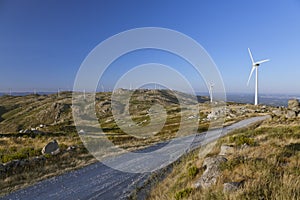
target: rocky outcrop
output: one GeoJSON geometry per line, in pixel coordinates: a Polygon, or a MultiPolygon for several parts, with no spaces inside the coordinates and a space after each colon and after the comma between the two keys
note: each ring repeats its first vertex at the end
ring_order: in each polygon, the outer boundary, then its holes
{"type": "Polygon", "coordinates": [[[60,151],[59,146],[56,140],[54,140],[50,142],[45,146],[44,147],[42,150],[42,154],[44,155],[45,154],[57,155],[60,151]]]}
{"type": "Polygon", "coordinates": [[[297,112],[296,112],[292,110],[287,110],[286,117],[286,118],[291,119],[292,118],[296,118],[297,116],[297,112]]]}
{"type": "Polygon", "coordinates": [[[290,99],[288,102],[288,109],[292,111],[299,112],[300,110],[299,100],[297,99],[290,99]]]}
{"type": "Polygon", "coordinates": [[[299,100],[297,99],[292,99],[288,100],[288,106],[287,108],[281,107],[277,109],[272,111],[273,115],[274,116],[278,117],[282,118],[281,117],[289,119],[293,119],[300,116],[300,107],[299,100]]]}
{"type": "Polygon", "coordinates": [[[216,184],[218,178],[220,174],[220,170],[219,168],[220,164],[226,162],[227,160],[225,157],[221,156],[217,156],[213,157],[209,157],[204,160],[202,167],[206,169],[205,170],[202,176],[194,183],[194,187],[197,188],[207,188],[215,184],[216,184]]]}
{"type": "Polygon", "coordinates": [[[285,114],[285,110],[281,107],[277,109],[272,111],[272,112],[275,116],[280,117],[284,115],[285,114]]]}

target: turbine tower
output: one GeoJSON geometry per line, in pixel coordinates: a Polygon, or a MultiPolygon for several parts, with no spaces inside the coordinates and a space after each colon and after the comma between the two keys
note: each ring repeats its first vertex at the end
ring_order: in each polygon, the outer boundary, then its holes
{"type": "Polygon", "coordinates": [[[258,68],[260,65],[261,64],[265,62],[269,61],[269,59],[267,59],[255,62],[252,56],[251,50],[248,47],[248,51],[252,62],[252,67],[248,80],[247,85],[249,85],[249,82],[254,71],[254,70],[256,71],[255,82],[255,105],[258,105],[258,68]]]}
{"type": "Polygon", "coordinates": [[[213,100],[213,90],[214,84],[215,83],[211,82],[209,84],[209,89],[210,101],[212,104],[213,100]]]}

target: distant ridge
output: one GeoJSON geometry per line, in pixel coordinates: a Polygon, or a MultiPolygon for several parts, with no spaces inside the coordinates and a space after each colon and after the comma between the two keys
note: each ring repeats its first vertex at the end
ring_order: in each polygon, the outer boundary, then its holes
{"type": "MultiPolygon", "coordinates": [[[[287,103],[289,99],[296,99],[300,100],[300,94],[262,94],[259,96],[260,100],[260,104],[274,106],[282,106],[287,107],[287,103]]],[[[226,94],[227,100],[228,102],[245,103],[249,103],[249,104],[253,103],[254,96],[253,94],[241,93],[228,93],[226,94]]],[[[24,96],[33,94],[33,92],[12,92],[11,95],[14,96],[24,96]]],[[[58,93],[56,92],[37,92],[37,94],[42,95],[46,95],[58,93]]],[[[196,94],[199,96],[204,96],[209,97],[209,94],[206,92],[197,92],[196,94]]],[[[5,92],[0,92],[0,96],[9,95],[9,93],[5,92]]]]}

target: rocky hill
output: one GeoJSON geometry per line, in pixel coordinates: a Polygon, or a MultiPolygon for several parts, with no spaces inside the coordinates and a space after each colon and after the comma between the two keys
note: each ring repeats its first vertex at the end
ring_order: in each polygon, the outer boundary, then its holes
{"type": "MultiPolygon", "coordinates": [[[[4,96],[0,97],[0,133],[4,134],[9,133],[15,133],[43,129],[45,131],[63,132],[74,131],[72,113],[72,92],[63,92],[58,95],[57,94],[47,95],[8,96],[4,96]]],[[[157,103],[166,107],[178,106],[178,100],[172,91],[166,90],[137,90],[131,98],[131,104],[130,111],[134,114],[139,112],[143,113],[154,104],[157,103]]],[[[107,92],[108,93],[96,93],[96,110],[97,114],[102,120],[111,116],[111,93],[107,92]]],[[[189,102],[191,98],[190,96],[183,93],[176,92],[184,101],[189,102]]],[[[199,102],[204,102],[208,100],[206,97],[198,97],[199,102]]],[[[117,92],[127,91],[122,89],[117,92]]]]}

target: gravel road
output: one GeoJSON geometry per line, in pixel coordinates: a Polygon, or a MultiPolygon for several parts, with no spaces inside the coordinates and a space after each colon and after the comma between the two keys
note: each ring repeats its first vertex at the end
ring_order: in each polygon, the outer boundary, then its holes
{"type": "MultiPolygon", "coordinates": [[[[62,175],[39,182],[32,186],[19,190],[1,198],[2,199],[16,199],[35,200],[40,199],[44,200],[49,199],[60,199],[65,200],[84,199],[111,200],[126,199],[129,193],[144,182],[151,174],[150,172],[138,173],[129,173],[129,171],[135,168],[138,169],[142,168],[147,171],[159,166],[164,166],[170,163],[166,162],[165,156],[175,158],[179,158],[182,154],[182,148],[177,148],[181,145],[185,147],[188,143],[189,148],[184,150],[186,152],[218,139],[220,135],[220,129],[212,131],[207,134],[198,134],[175,139],[171,141],[160,143],[138,151],[139,153],[143,153],[146,155],[134,158],[125,154],[111,160],[106,161],[106,164],[112,164],[123,171],[116,170],[107,166],[100,162],[87,166],[81,169],[66,173],[62,175]],[[158,158],[153,156],[153,154],[148,154],[148,152],[157,152],[158,158]]],[[[252,124],[269,118],[269,116],[263,116],[259,117],[255,117],[244,120],[222,129],[221,135],[225,135],[234,130],[248,126],[252,124]]]]}

